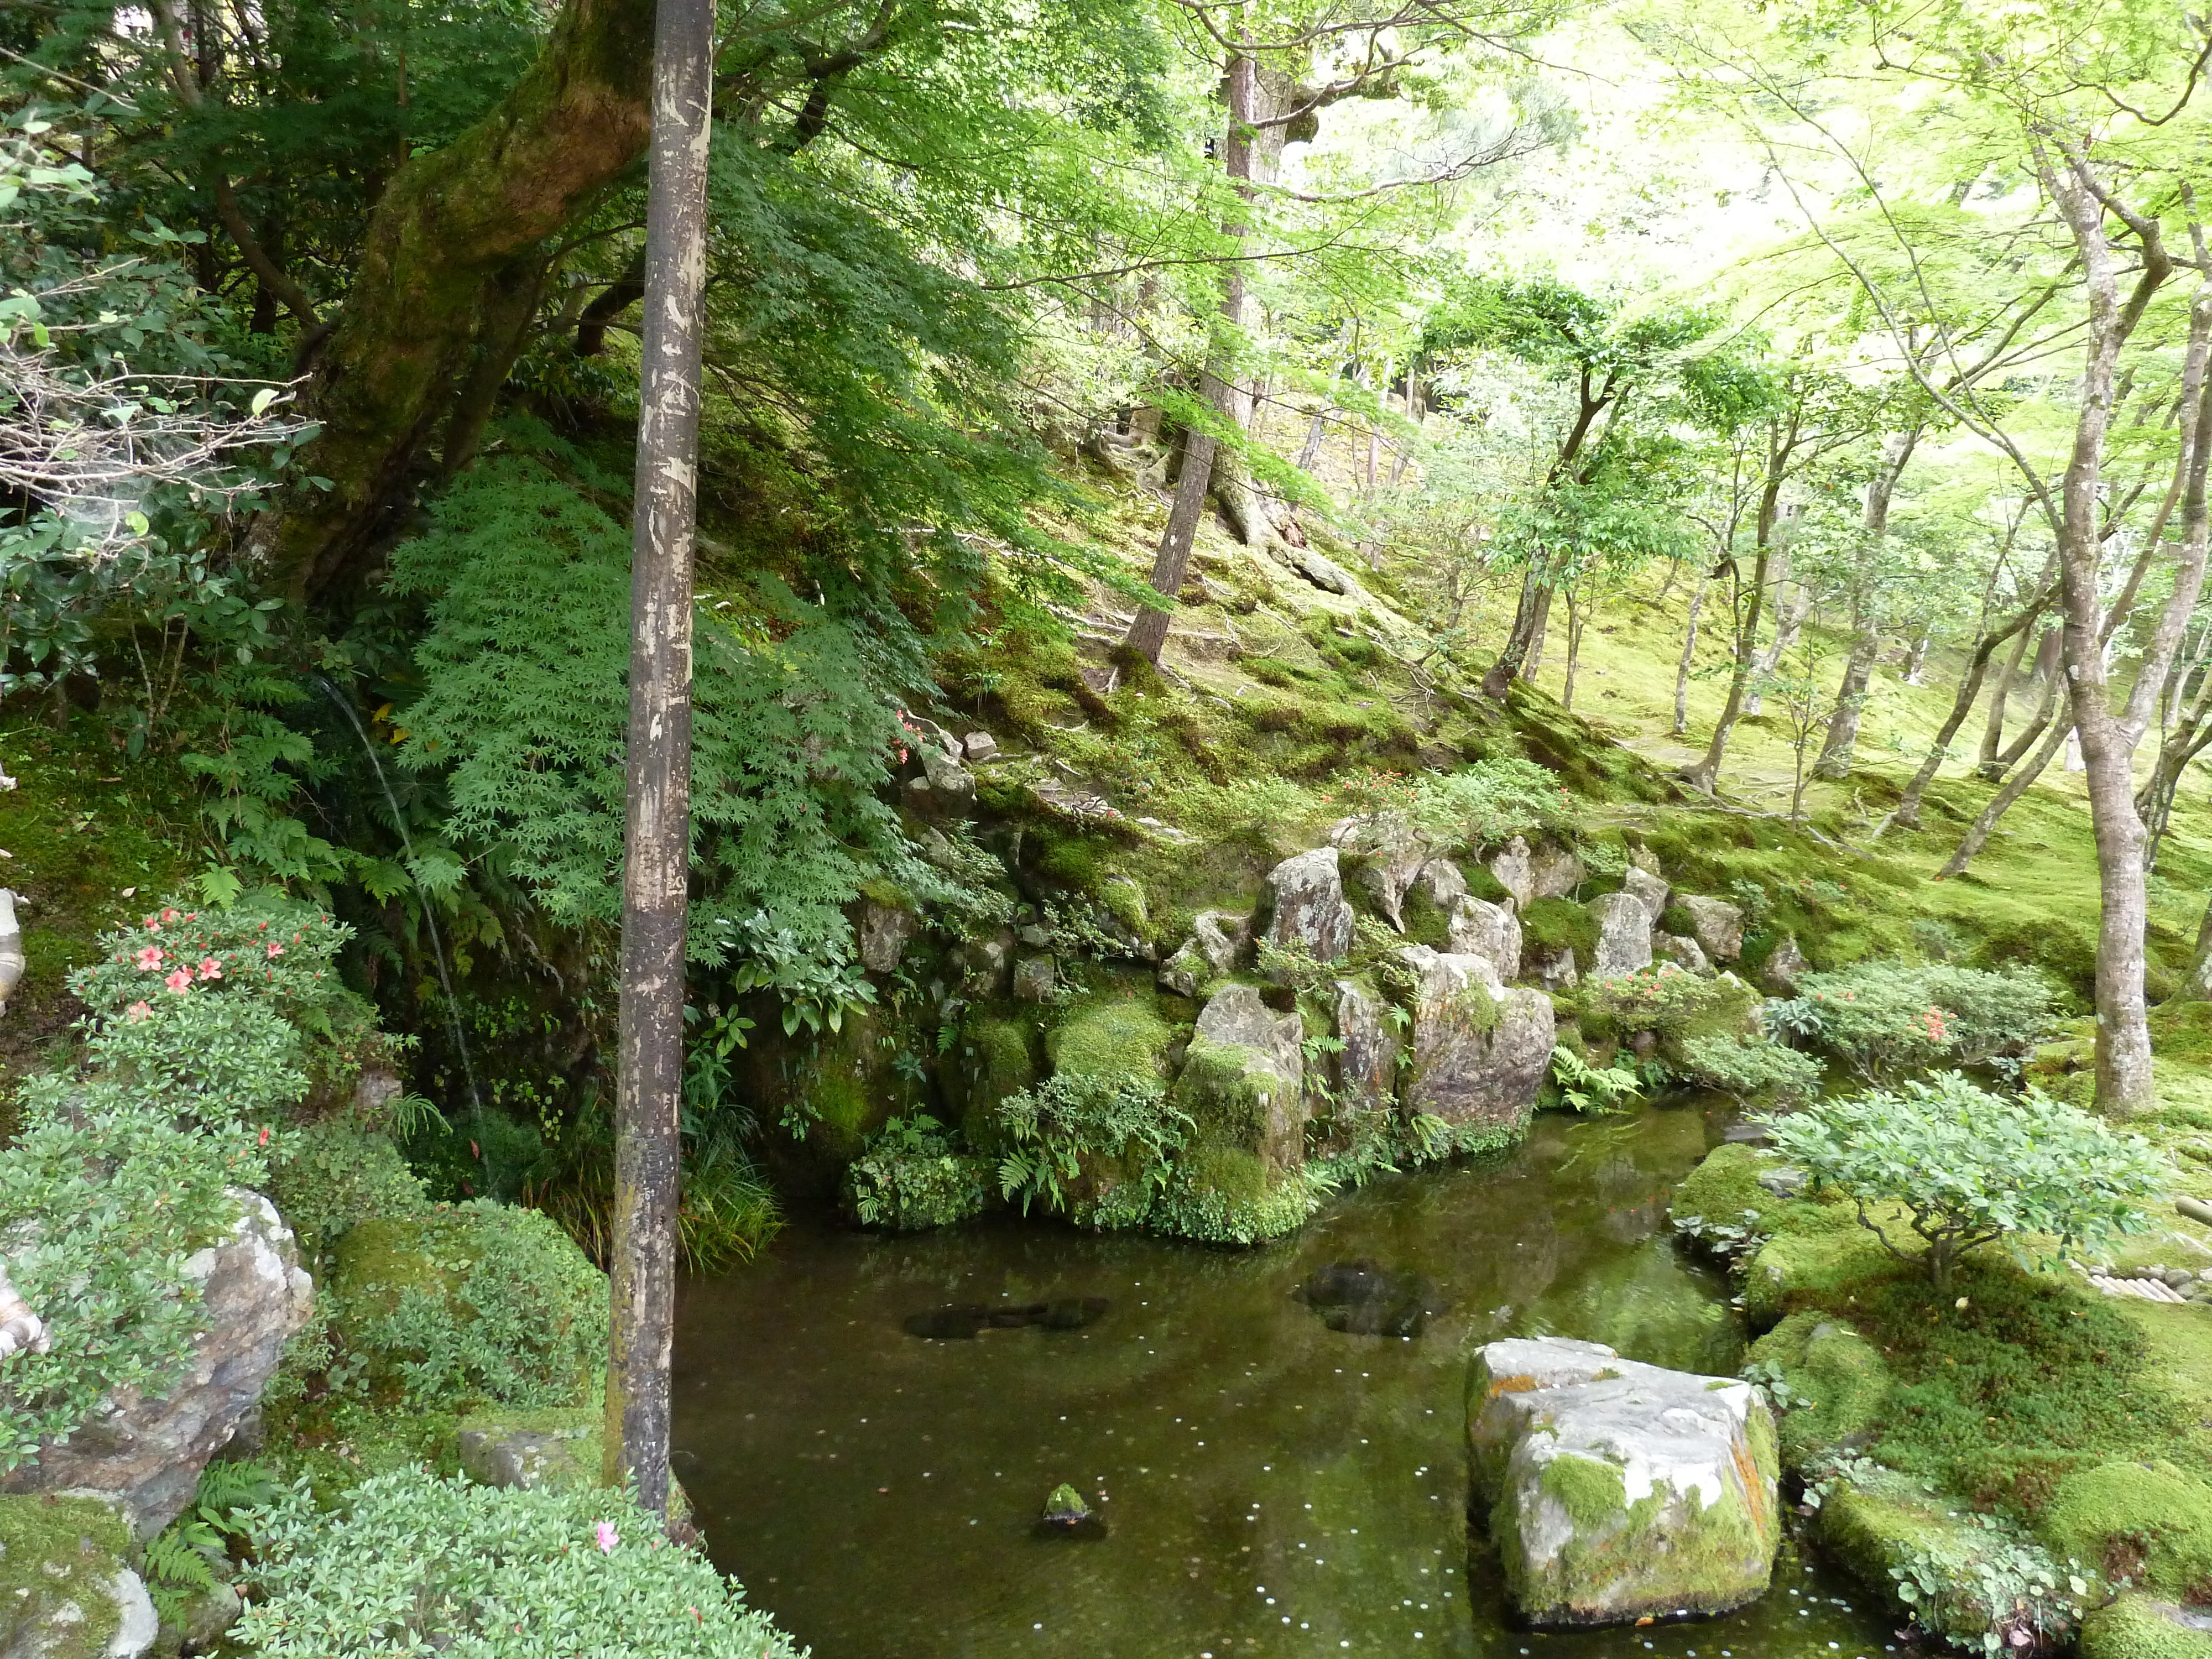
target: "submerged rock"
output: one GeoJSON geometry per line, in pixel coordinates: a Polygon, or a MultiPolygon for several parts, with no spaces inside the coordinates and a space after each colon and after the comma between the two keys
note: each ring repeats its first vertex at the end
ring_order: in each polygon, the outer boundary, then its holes
{"type": "Polygon", "coordinates": [[[1505,989],[1493,964],[1485,956],[1440,953],[1416,945],[1397,953],[1416,974],[1411,1070],[1406,1096],[1408,1109],[1437,1116],[1457,1130],[1492,1127],[1516,1132],[1526,1125],[1549,1064],[1555,1036],[1554,1012],[1546,994],[1529,988],[1505,989]]]}
{"type": "Polygon", "coordinates": [[[1327,846],[1295,856],[1279,864],[1267,878],[1271,914],[1265,939],[1278,948],[1298,947],[1322,963],[1335,962],[1350,948],[1354,931],[1353,911],[1343,896],[1338,849],[1327,846]]]}
{"type": "Polygon", "coordinates": [[[1747,1382],[1663,1370],[1621,1358],[1603,1345],[1554,1337],[1496,1341],[1479,1352],[1471,1392],[1469,1434],[1476,1490],[1512,1596],[1527,1620],[1538,1626],[1588,1626],[1730,1610],[1766,1590],[1780,1535],[1774,1426],[1765,1404],[1747,1382]]]}
{"type": "Polygon", "coordinates": [[[911,1314],[901,1324],[907,1334],[928,1340],[974,1340],[986,1331],[1019,1329],[1033,1326],[1056,1330],[1078,1329],[1103,1317],[1111,1305],[1105,1297],[1060,1297],[1022,1304],[950,1304],[911,1314]]]}
{"type": "Polygon", "coordinates": [[[1716,963],[1731,961],[1741,956],[1745,917],[1742,908],[1730,902],[1704,896],[1680,895],[1673,901],[1690,919],[1694,937],[1705,954],[1716,963]]]}
{"type": "Polygon", "coordinates": [[[1613,978],[1637,972],[1651,964],[1654,912],[1638,896],[1626,891],[1599,896],[1586,908],[1599,927],[1599,938],[1589,971],[1599,978],[1613,978]]]}
{"type": "Polygon", "coordinates": [[[1420,1275],[1390,1272],[1367,1260],[1329,1264],[1315,1271],[1292,1294],[1319,1313],[1328,1328],[1346,1334],[1409,1339],[1422,1334],[1429,1318],[1446,1310],[1432,1283],[1420,1275]]]}

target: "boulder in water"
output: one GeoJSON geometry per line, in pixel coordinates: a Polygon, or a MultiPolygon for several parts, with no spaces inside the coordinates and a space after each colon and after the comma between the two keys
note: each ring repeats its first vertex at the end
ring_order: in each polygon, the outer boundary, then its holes
{"type": "Polygon", "coordinates": [[[1350,1334],[1410,1339],[1421,1334],[1429,1318],[1445,1310],[1432,1284],[1423,1276],[1388,1271],[1370,1260],[1332,1263],[1316,1270],[1292,1294],[1315,1310],[1329,1329],[1350,1334]]]}
{"type": "Polygon", "coordinates": [[[1408,1109],[1439,1118],[1457,1130],[1497,1128],[1516,1132],[1525,1127],[1548,1066],[1556,1032],[1550,999],[1541,991],[1504,988],[1497,969],[1486,957],[1441,953],[1415,945],[1397,953],[1416,974],[1411,1064],[1407,1091],[1408,1109]]]}
{"type": "Polygon", "coordinates": [[[1106,1523],[1074,1486],[1064,1482],[1050,1492],[1035,1528],[1039,1536],[1065,1538],[1098,1539],[1106,1536],[1106,1523]]]}
{"type": "Polygon", "coordinates": [[[1603,1345],[1556,1337],[1492,1342],[1479,1351],[1470,1395],[1470,1438],[1479,1508],[1486,1510],[1509,1590],[1525,1618],[1536,1626],[1592,1626],[1734,1609],[1765,1592],[1780,1537],[1774,1426],[1765,1404],[1747,1382],[1679,1372],[1624,1359],[1603,1345]]]}
{"type": "Polygon", "coordinates": [[[1023,1304],[949,1304],[917,1312],[902,1321],[902,1328],[909,1334],[929,1340],[974,1340],[988,1330],[1021,1329],[1033,1325],[1055,1330],[1078,1329],[1102,1317],[1110,1306],[1106,1297],[1060,1297],[1023,1304]]]}

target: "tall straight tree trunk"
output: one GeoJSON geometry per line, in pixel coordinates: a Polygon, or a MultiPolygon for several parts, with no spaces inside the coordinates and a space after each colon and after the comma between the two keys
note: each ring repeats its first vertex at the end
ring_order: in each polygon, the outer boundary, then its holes
{"type": "Polygon", "coordinates": [[[1869,484],[1863,517],[1861,573],[1854,586],[1852,643],[1820,752],[1813,768],[1815,776],[1833,781],[1850,776],[1864,702],[1880,649],[1883,552],[1888,517],[1895,488],[1917,445],[1920,429],[1916,425],[1898,434],[1887,447],[1882,463],[1869,484]]]}
{"type": "Polygon", "coordinates": [[[2003,665],[1992,688],[1977,763],[1977,771],[1992,781],[2002,774],[1995,770],[2001,745],[2011,689],[2029,645],[2029,631],[2022,630],[2003,665]]]}
{"type": "MultiPolygon", "coordinates": [[[[1193,429],[1188,433],[1168,521],[1157,550],[1151,581],[1155,591],[1171,599],[1180,592],[1215,471],[1217,440],[1193,429]]],[[[1248,202],[1252,175],[1258,68],[1251,56],[1231,53],[1224,77],[1229,109],[1223,157],[1224,173],[1248,202]]],[[[1224,340],[1211,349],[1200,386],[1209,404],[1227,422],[1239,418],[1239,397],[1230,379],[1229,342],[1224,340]]],[[[1170,626],[1167,611],[1139,607],[1124,642],[1157,665],[1170,626]]],[[[1224,264],[1220,316],[1229,331],[1242,328],[1245,293],[1243,266],[1233,257],[1224,264]]],[[[1237,252],[1249,232],[1249,216],[1242,211],[1222,228],[1237,252]]]]}
{"type": "Polygon", "coordinates": [[[1734,725],[1741,715],[1755,660],[1758,630],[1774,556],[1774,533],[1787,465],[1798,441],[1799,416],[1794,410],[1785,425],[1769,438],[1765,474],[1754,520],[1755,559],[1747,613],[1741,619],[1734,643],[1734,663],[1723,708],[1717,718],[1705,754],[1680,774],[1686,782],[1703,793],[1712,794],[1734,725]]]}
{"type": "Polygon", "coordinates": [[[693,580],[714,0],[659,0],[655,31],[641,392],[635,481],[632,644],[626,761],[627,808],[620,993],[612,1300],[606,1446],[649,1511],[665,1514],[668,1498],[672,1339],[690,836],[693,580]]]}

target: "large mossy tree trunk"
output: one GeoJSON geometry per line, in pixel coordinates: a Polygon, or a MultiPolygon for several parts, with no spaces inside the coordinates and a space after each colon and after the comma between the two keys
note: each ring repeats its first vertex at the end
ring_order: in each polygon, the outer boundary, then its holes
{"type": "Polygon", "coordinates": [[[524,342],[550,238],[641,155],[647,140],[653,0],[567,0],[536,63],[498,106],[447,147],[410,160],[396,175],[372,216],[360,262],[334,328],[315,355],[307,404],[323,430],[304,459],[330,489],[296,488],[255,528],[256,550],[296,599],[343,601],[359,591],[441,441],[456,462],[473,448],[489,398],[524,342]]]}

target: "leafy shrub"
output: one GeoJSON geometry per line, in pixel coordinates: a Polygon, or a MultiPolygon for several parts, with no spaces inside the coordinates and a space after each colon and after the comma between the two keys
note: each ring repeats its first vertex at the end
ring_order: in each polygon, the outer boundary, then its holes
{"type": "Polygon", "coordinates": [[[307,1254],[318,1256],[358,1222],[374,1218],[404,1218],[419,1215],[428,1204],[422,1185],[387,1135],[335,1119],[311,1125],[286,1137],[270,1166],[270,1195],[307,1254]]]}
{"type": "Polygon", "coordinates": [[[112,931],[100,938],[101,959],[71,975],[70,987],[97,1015],[117,1016],[137,1006],[151,1009],[167,998],[252,994],[303,1030],[324,1034],[331,1028],[331,1015],[349,998],[335,971],[333,958],[350,933],[325,913],[276,893],[247,896],[227,909],[168,903],[144,916],[137,926],[112,931]]]}
{"type": "Polygon", "coordinates": [[[523,1407],[572,1405],[588,1398],[605,1377],[610,1319],[607,1279],[550,1218],[534,1211],[480,1200],[436,1211],[417,1222],[372,1222],[355,1227],[341,1243],[334,1288],[345,1346],[371,1358],[374,1370],[396,1385],[410,1409],[447,1410],[475,1399],[523,1407]]]}
{"type": "Polygon", "coordinates": [[[1860,1221],[1897,1260],[1923,1265],[1937,1291],[1946,1291],[1961,1255],[2001,1238],[2030,1233],[2056,1235],[2069,1246],[2148,1230],[2151,1222],[2140,1206],[2163,1190],[2170,1174],[2163,1158],[2139,1138],[2118,1133],[2100,1120],[2033,1092],[2012,1100],[1992,1095],[1954,1073],[1926,1083],[1906,1083],[1899,1090],[1817,1101],[1794,1113],[1763,1118],[1775,1147],[1821,1186],[1836,1188],[1857,1203],[1860,1221]],[[1910,1255],[1889,1235],[1900,1226],[1869,1212],[1869,1205],[1901,1205],[1926,1249],[1910,1255]]]}
{"type": "Polygon", "coordinates": [[[1917,964],[1884,960],[1801,977],[1797,997],[1770,1005],[1769,1017],[1780,1030],[1828,1048],[1871,1082],[1936,1066],[1969,1064],[2024,1050],[2041,1036],[2054,1017],[2049,986],[2030,969],[1977,969],[1941,963],[1917,964]]]}
{"type": "Polygon", "coordinates": [[[49,1353],[18,1352],[0,1372],[0,1471],[35,1457],[40,1439],[68,1435],[88,1419],[111,1391],[132,1386],[157,1395],[187,1364],[200,1323],[200,1289],[184,1267],[188,1255],[222,1236],[236,1214],[225,1187],[258,1182],[266,1172],[256,1137],[189,1125],[106,1079],[72,1088],[65,1079],[43,1076],[26,1085],[22,1133],[0,1156],[0,1232],[9,1238],[8,1268],[16,1289],[48,1326],[49,1353]]]}
{"type": "Polygon", "coordinates": [[[992,1200],[994,1167],[990,1159],[963,1154],[941,1124],[924,1113],[909,1119],[892,1117],[870,1139],[865,1154],[847,1169],[847,1201],[860,1224],[896,1231],[916,1231],[957,1223],[981,1212],[992,1200]]]}
{"type": "Polygon", "coordinates": [[[1121,1189],[1150,1193],[1166,1182],[1170,1158],[1194,1127],[1188,1115],[1166,1103],[1164,1087],[1155,1079],[1060,1073],[1001,1100],[995,1112],[999,1126],[1011,1146],[999,1166],[1002,1194],[1009,1201],[1019,1198],[1024,1212],[1038,1199],[1057,1210],[1069,1205],[1067,1187],[1085,1174],[1086,1163],[1108,1161],[1117,1166],[1121,1189]]]}
{"type": "Polygon", "coordinates": [[[356,1485],[335,1513],[320,1510],[305,1485],[255,1516],[251,1605],[231,1637],[248,1652],[274,1659],[361,1659],[403,1651],[442,1652],[471,1659],[796,1659],[793,1647],[701,1555],[661,1537],[658,1522],[613,1489],[491,1488],[414,1468],[356,1485]]]}
{"type": "Polygon", "coordinates": [[[1580,1113],[1602,1113],[1624,1109],[1642,1092],[1642,1080],[1634,1070],[1615,1066],[1595,1067],[1571,1048],[1563,1044],[1555,1046],[1552,1053],[1550,1077],[1563,1103],[1580,1113]]]}
{"type": "Polygon", "coordinates": [[[1476,848],[1494,845],[1518,835],[1571,834],[1578,820],[1573,798],[1553,773],[1536,763],[1517,757],[1483,760],[1458,771],[1427,775],[1420,779],[1413,791],[1412,812],[1417,825],[1442,842],[1476,848]]]}
{"type": "Polygon", "coordinates": [[[1648,1030],[1664,1039],[1739,1030],[1749,1020],[1756,994],[1733,976],[1702,977],[1668,961],[1632,975],[1583,981],[1577,998],[1583,1030],[1593,1038],[1648,1030]]]}
{"type": "Polygon", "coordinates": [[[1824,1073],[1818,1060],[1761,1036],[1738,1033],[1709,1033],[1686,1037],[1680,1046],[1677,1068],[1686,1080],[1733,1096],[1741,1103],[1757,1098],[1791,1103],[1808,1097],[1818,1091],[1824,1073]]]}

